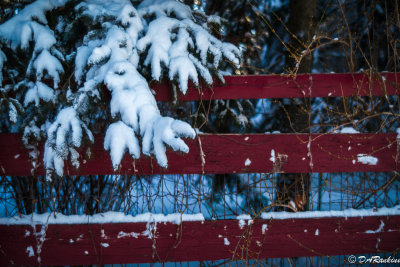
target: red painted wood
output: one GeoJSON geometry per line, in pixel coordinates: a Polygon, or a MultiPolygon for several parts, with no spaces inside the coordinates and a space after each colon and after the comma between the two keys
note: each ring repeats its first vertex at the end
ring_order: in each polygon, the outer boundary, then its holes
{"type": "MultiPolygon", "coordinates": [[[[40,259],[42,265],[77,265],[139,263],[144,262],[193,261],[200,261],[223,259],[252,259],[331,255],[360,254],[397,251],[400,247],[400,216],[384,216],[378,217],[368,216],[348,218],[341,217],[333,218],[319,218],[272,220],[255,220],[252,225],[240,228],[237,220],[225,220],[198,222],[184,222],[180,225],[168,223],[160,223],[156,224],[155,240],[149,239],[144,233],[146,229],[146,223],[48,225],[45,236],[45,240],[41,247],[40,259]],[[132,236],[118,237],[121,230],[125,233],[136,233],[137,237],[132,236]],[[383,221],[384,226],[381,232],[368,234],[367,230],[376,231],[383,221]],[[263,234],[262,227],[265,223],[268,228],[263,234]],[[225,245],[224,238],[228,240],[230,245],[225,245]]],[[[16,225],[10,226],[0,225],[0,265],[4,266],[12,264],[21,265],[38,265],[37,240],[41,235],[34,236],[32,225],[16,225]],[[36,254],[30,258],[26,250],[30,245],[36,254]]],[[[36,225],[36,232],[40,232],[42,226],[36,225]]]]}
{"type": "MultiPolygon", "coordinates": [[[[182,101],[190,101],[216,99],[249,99],[272,98],[292,98],[315,97],[365,96],[400,95],[400,73],[381,73],[373,74],[371,80],[368,75],[361,73],[331,73],[329,74],[299,74],[294,77],[283,75],[260,75],[226,76],[224,77],[226,84],[224,85],[219,81],[215,81],[210,89],[206,85],[202,84],[201,97],[198,90],[191,81],[186,95],[178,92],[179,99],[182,101]]],[[[155,97],[157,101],[169,101],[173,100],[171,88],[169,82],[153,83],[151,87],[156,93],[155,97]]],[[[51,86],[53,83],[52,79],[44,82],[51,86]]],[[[7,80],[2,82],[7,85],[7,80]]]]}
{"type": "MultiPolygon", "coordinates": [[[[396,140],[396,134],[311,134],[312,141],[310,147],[313,169],[311,165],[307,147],[309,138],[308,134],[253,134],[249,135],[220,134],[216,135],[200,135],[203,150],[205,155],[204,173],[246,173],[279,172],[301,173],[316,172],[371,172],[399,170],[399,149],[396,140]],[[357,161],[357,154],[367,154],[376,157],[379,162],[375,165],[368,165],[357,161]],[[276,157],[275,165],[271,160],[271,153],[273,149],[276,157]],[[247,159],[252,163],[248,166],[244,166],[247,159]]],[[[167,151],[169,163],[168,169],[163,169],[158,166],[155,159],[142,155],[139,160],[133,161],[127,153],[122,161],[122,167],[116,172],[122,174],[178,174],[203,173],[198,140],[185,140],[190,148],[189,154],[185,154],[167,151]]],[[[20,135],[6,134],[0,134],[0,169],[2,174],[19,176],[24,175],[31,175],[32,166],[28,157],[28,151],[23,147],[20,135]]],[[[95,143],[91,148],[92,154],[91,159],[85,159],[78,170],[70,166],[66,167],[65,173],[70,175],[113,174],[109,153],[103,149],[103,136],[96,136],[95,143]]],[[[41,150],[39,166],[37,174],[45,174],[41,163],[43,152],[41,150]]]]}
{"type": "MultiPolygon", "coordinates": [[[[179,100],[184,101],[219,99],[249,99],[272,98],[291,98],[314,97],[364,96],[400,95],[400,73],[381,73],[372,77],[371,82],[367,75],[360,73],[343,73],[339,74],[298,74],[296,78],[280,75],[258,75],[236,76],[225,76],[226,85],[216,81],[210,89],[202,85],[201,98],[198,90],[191,83],[185,96],[179,93],[179,100]]],[[[168,83],[154,84],[150,85],[156,93],[156,99],[159,101],[172,101],[172,91],[168,83]]]]}

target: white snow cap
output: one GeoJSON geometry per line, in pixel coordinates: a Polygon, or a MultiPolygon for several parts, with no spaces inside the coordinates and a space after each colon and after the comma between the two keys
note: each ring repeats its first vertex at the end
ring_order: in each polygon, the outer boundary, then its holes
{"type": "Polygon", "coordinates": [[[376,165],[378,162],[378,158],[376,158],[376,157],[364,154],[358,154],[357,157],[357,161],[363,164],[372,165],[376,165]]]}
{"type": "Polygon", "coordinates": [[[351,127],[345,127],[341,129],[340,132],[340,133],[344,134],[343,133],[347,134],[351,134],[360,133],[360,132],[351,127]]]}

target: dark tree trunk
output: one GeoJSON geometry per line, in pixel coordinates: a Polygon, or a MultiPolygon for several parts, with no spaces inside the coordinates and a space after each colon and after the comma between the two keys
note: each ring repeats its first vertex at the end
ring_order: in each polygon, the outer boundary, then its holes
{"type": "MultiPolygon", "coordinates": [[[[315,32],[315,28],[317,5],[317,0],[291,0],[289,6],[289,19],[287,25],[289,31],[290,37],[288,45],[290,49],[286,55],[286,66],[289,71],[293,70],[298,66],[298,73],[311,73],[313,60],[312,53],[308,54],[298,63],[296,59],[306,48],[307,44],[311,42],[315,32]]],[[[277,183],[277,197],[276,201],[281,204],[292,206],[296,211],[309,210],[310,174],[297,174],[289,173],[287,174],[281,174],[277,183]]],[[[307,100],[296,101],[290,100],[281,109],[279,113],[282,120],[281,132],[308,132],[309,120],[309,114],[307,108],[307,100]]]]}
{"type": "MultiPolygon", "coordinates": [[[[315,34],[315,30],[317,6],[317,0],[291,0],[289,6],[289,18],[287,26],[290,32],[290,37],[289,46],[292,50],[287,51],[286,62],[288,69],[292,69],[296,67],[297,61],[296,63],[295,57],[300,55],[306,48],[306,45],[311,42],[313,37],[315,34]]],[[[312,53],[306,55],[300,63],[298,73],[310,73],[312,70],[312,53]]]]}

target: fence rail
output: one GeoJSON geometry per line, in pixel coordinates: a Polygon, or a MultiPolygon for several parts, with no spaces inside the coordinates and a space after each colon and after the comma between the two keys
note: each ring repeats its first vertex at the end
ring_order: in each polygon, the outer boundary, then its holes
{"type": "MultiPolygon", "coordinates": [[[[150,239],[144,234],[148,226],[144,223],[124,223],[55,225],[0,225],[0,265],[61,265],[104,264],[179,261],[198,261],[228,259],[258,259],[279,257],[324,256],[363,253],[376,253],[396,251],[400,248],[400,216],[388,216],[340,217],[274,220],[256,220],[251,224],[239,225],[237,220],[224,220],[197,222],[183,222],[179,225],[160,222],[150,239]],[[132,234],[118,238],[120,232],[132,234]],[[44,229],[45,235],[38,235],[44,229]]],[[[387,172],[399,170],[400,140],[395,133],[377,134],[309,134],[200,134],[193,140],[185,140],[190,148],[189,155],[167,151],[169,165],[167,169],[161,169],[153,158],[143,156],[137,161],[126,154],[119,169],[114,171],[108,154],[103,148],[103,136],[96,135],[90,158],[86,158],[81,150],[81,167],[76,169],[67,164],[64,174],[71,175],[131,174],[136,175],[169,174],[257,173],[364,172],[387,172]]],[[[310,74],[298,75],[294,78],[280,75],[250,76],[227,76],[225,85],[217,83],[212,87],[199,91],[191,85],[186,96],[178,95],[180,101],[225,99],[378,96],[399,95],[400,73],[381,73],[370,76],[358,73],[354,74],[310,74]]],[[[0,174],[10,176],[44,175],[44,171],[41,160],[33,167],[29,154],[22,143],[20,134],[0,134],[0,174]]],[[[168,84],[153,84],[157,101],[169,101],[173,98],[168,84]]],[[[44,153],[41,144],[39,160],[44,153]]]]}
{"type": "MultiPolygon", "coordinates": [[[[199,136],[203,153],[205,154],[204,165],[201,157],[200,146],[197,139],[186,141],[190,149],[188,155],[171,151],[166,152],[170,164],[167,169],[160,168],[155,159],[142,155],[139,160],[133,160],[127,152],[123,159],[120,169],[114,172],[108,152],[103,150],[103,136],[96,136],[94,144],[91,149],[91,158],[83,160],[78,170],[67,163],[65,173],[69,175],[85,175],[126,174],[141,175],[164,174],[241,173],[286,172],[297,173],[320,172],[381,172],[399,170],[400,160],[398,156],[399,143],[396,134],[253,134],[243,135],[233,134],[207,134],[199,136]]],[[[36,163],[37,169],[34,169],[32,163],[29,159],[29,153],[23,146],[20,135],[8,134],[0,134],[0,163],[1,173],[5,175],[24,176],[35,174],[41,175],[45,173],[41,161],[36,163]]],[[[43,155],[43,146],[40,154],[43,155]]],[[[83,158],[85,153],[81,153],[83,158]]]]}
{"type": "MultiPolygon", "coordinates": [[[[35,236],[32,225],[0,225],[0,233],[8,233],[0,235],[0,265],[63,265],[116,264],[131,263],[184,261],[204,261],[226,259],[240,260],[308,256],[324,256],[392,252],[399,248],[400,232],[400,216],[365,216],[359,217],[309,218],[301,219],[267,220],[257,219],[252,223],[229,220],[183,222],[179,225],[170,223],[157,223],[152,233],[156,238],[149,238],[148,227],[145,223],[73,224],[69,225],[50,224],[46,226],[39,225],[35,226],[35,236]],[[38,255],[38,246],[43,231],[42,227],[47,227],[43,241],[40,246],[40,254],[38,255]]],[[[336,262],[340,265],[344,262],[336,262]]]]}
{"type": "MultiPolygon", "coordinates": [[[[400,73],[378,73],[371,76],[361,73],[343,73],[339,74],[300,74],[295,77],[280,75],[262,75],[228,76],[225,77],[225,84],[216,81],[212,88],[202,87],[201,93],[191,84],[185,96],[178,92],[178,99],[181,101],[188,101],[218,99],[251,99],[274,98],[291,98],[314,97],[339,97],[362,96],[373,96],[396,95],[400,95],[400,73]]],[[[170,101],[174,99],[169,83],[163,83],[159,84],[155,83],[151,86],[156,94],[155,96],[158,101],[170,101]]]]}

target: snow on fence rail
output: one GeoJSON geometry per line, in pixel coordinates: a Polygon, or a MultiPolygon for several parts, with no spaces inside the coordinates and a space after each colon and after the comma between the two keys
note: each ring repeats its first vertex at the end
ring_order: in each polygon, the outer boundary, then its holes
{"type": "MultiPolygon", "coordinates": [[[[249,220],[248,216],[240,216],[235,220],[204,221],[201,216],[195,215],[191,218],[184,218],[181,222],[162,216],[152,218],[149,214],[141,218],[117,216],[121,221],[115,220],[116,213],[99,214],[92,220],[87,216],[72,216],[72,225],[67,215],[54,218],[54,214],[42,215],[41,218],[26,216],[21,219],[0,219],[0,261],[0,265],[75,265],[186,261],[201,261],[225,259],[239,260],[284,257],[315,256],[324,256],[395,251],[400,248],[400,206],[389,209],[383,207],[380,211],[366,210],[350,210],[339,212],[307,212],[275,215],[270,213],[259,216],[264,219],[249,220]]],[[[180,218],[179,214],[174,216],[180,218]]]]}

